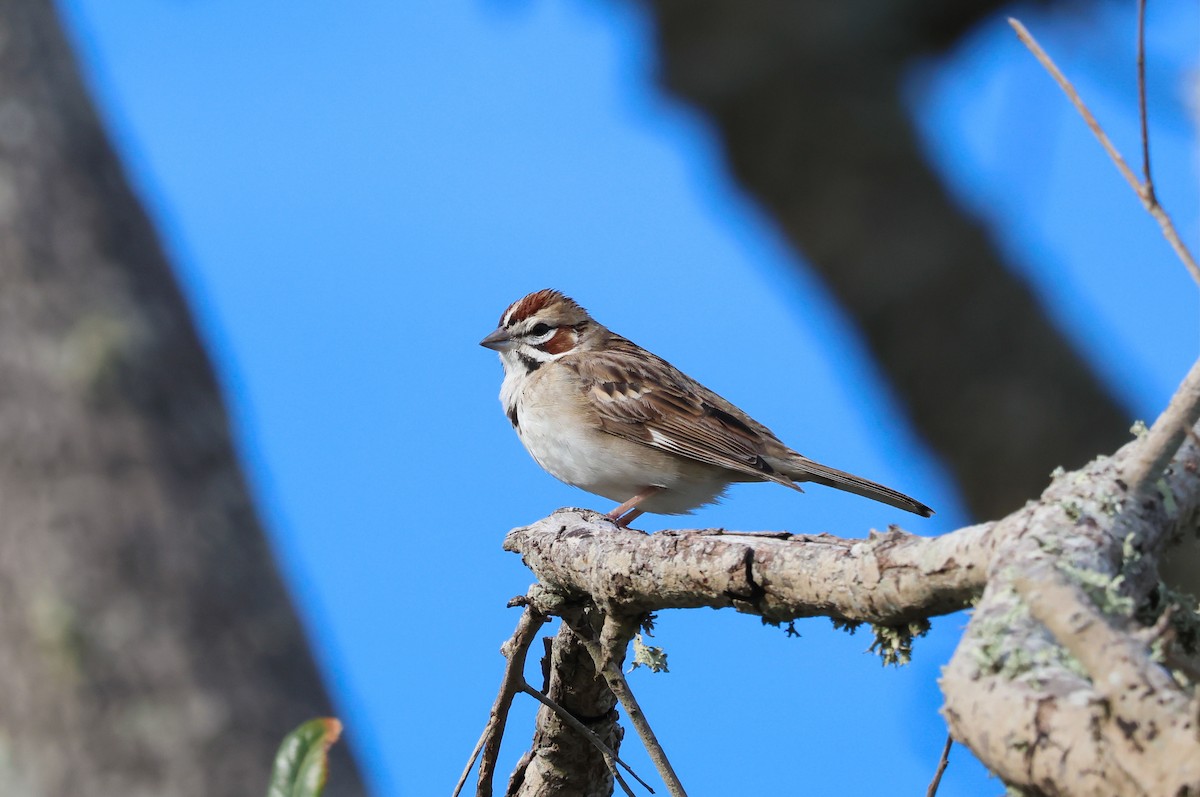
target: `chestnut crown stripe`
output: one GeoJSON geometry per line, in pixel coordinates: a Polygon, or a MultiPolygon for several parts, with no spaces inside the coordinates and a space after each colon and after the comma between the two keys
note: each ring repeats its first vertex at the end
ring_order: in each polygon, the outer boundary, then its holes
{"type": "Polygon", "coordinates": [[[508,327],[513,324],[530,318],[553,303],[558,303],[573,309],[582,310],[577,303],[557,290],[549,289],[543,289],[526,296],[509,306],[502,315],[499,322],[499,326],[508,327]]]}

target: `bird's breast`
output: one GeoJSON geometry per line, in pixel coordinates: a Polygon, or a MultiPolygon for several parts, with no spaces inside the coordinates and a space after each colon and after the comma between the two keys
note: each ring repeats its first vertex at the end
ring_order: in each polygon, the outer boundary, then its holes
{"type": "Polygon", "coordinates": [[[725,470],[604,432],[580,385],[572,378],[559,378],[543,369],[527,379],[522,389],[502,392],[502,401],[507,398],[506,409],[525,448],[542,468],[560,480],[620,503],[652,486],[666,488],[659,495],[642,505],[647,511],[668,514],[684,513],[716,499],[732,479],[725,470]]]}

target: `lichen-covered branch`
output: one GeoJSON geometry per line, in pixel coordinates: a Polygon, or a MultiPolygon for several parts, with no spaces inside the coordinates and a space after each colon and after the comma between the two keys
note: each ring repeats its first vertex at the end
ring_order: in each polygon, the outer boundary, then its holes
{"type": "Polygon", "coordinates": [[[1121,691],[1109,678],[1127,678],[1133,664],[1118,672],[1115,660],[1127,653],[1146,681],[1165,686],[1171,675],[1152,663],[1143,635],[1132,635],[1143,615],[1159,602],[1155,557],[1163,540],[1194,526],[1200,505],[1200,448],[1189,438],[1175,454],[1152,495],[1133,499],[1122,475],[1153,441],[1149,434],[1125,446],[1112,458],[1101,457],[1079,472],[1059,474],[1037,502],[998,522],[993,529],[995,549],[986,589],[940,684],[946,698],[945,713],[953,734],[1008,783],[1034,793],[1062,795],[1200,794],[1200,784],[1190,762],[1200,759],[1193,708],[1174,725],[1161,719],[1163,713],[1192,700],[1167,689],[1121,691]],[[1086,610],[1076,598],[1058,605],[1045,591],[1065,579],[1071,593],[1052,592],[1053,596],[1087,594],[1093,634],[1087,634],[1063,616],[1086,610]],[[1142,711],[1127,702],[1159,704],[1144,709],[1157,717],[1153,744],[1137,742],[1149,732],[1142,711]],[[1128,629],[1122,647],[1112,648],[1113,634],[1101,633],[1097,621],[1128,629]],[[1034,614],[1022,596],[1036,596],[1034,614]]]}
{"type": "Polygon", "coordinates": [[[1145,642],[1131,631],[1129,622],[1118,628],[1064,572],[1045,566],[1016,578],[1016,589],[1028,606],[1032,617],[1043,624],[1073,657],[1081,663],[1107,710],[1092,727],[1103,739],[1121,770],[1153,794],[1186,794],[1200,782],[1195,696],[1176,682],[1166,668],[1153,661],[1145,642]]]}

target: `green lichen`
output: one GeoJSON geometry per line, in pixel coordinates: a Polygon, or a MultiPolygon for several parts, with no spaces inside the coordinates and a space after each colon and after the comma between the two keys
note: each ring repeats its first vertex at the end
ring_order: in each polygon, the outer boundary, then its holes
{"type": "Polygon", "coordinates": [[[931,628],[928,620],[921,619],[903,625],[893,626],[871,625],[874,636],[874,641],[868,650],[879,655],[884,666],[902,666],[911,662],[913,639],[924,636],[931,628]]]}
{"type": "Polygon", "coordinates": [[[646,645],[643,641],[641,634],[635,634],[632,645],[634,654],[630,672],[641,666],[647,666],[653,673],[664,672],[669,672],[667,664],[667,655],[662,647],[646,645]]]}
{"type": "Polygon", "coordinates": [[[1171,665],[1180,662],[1181,658],[1195,659],[1200,652],[1200,605],[1195,597],[1187,593],[1174,590],[1161,581],[1156,592],[1156,600],[1138,620],[1146,625],[1152,625],[1159,621],[1163,612],[1170,612],[1167,622],[1169,630],[1151,640],[1149,650],[1151,659],[1167,668],[1175,681],[1182,687],[1189,690],[1195,688],[1196,683],[1188,672],[1171,665]]]}
{"type": "Polygon", "coordinates": [[[1157,488],[1164,501],[1164,508],[1169,516],[1174,516],[1177,512],[1178,508],[1173,491],[1169,484],[1165,478],[1159,478],[1156,483],[1157,488]]]}
{"type": "Polygon", "coordinates": [[[1067,669],[1083,677],[1087,677],[1082,665],[1064,649],[1057,645],[1047,644],[1031,648],[1015,647],[1011,644],[1013,627],[1030,619],[1028,609],[1011,587],[996,596],[997,604],[1005,603],[1009,609],[989,616],[978,625],[975,635],[982,641],[972,651],[974,659],[981,672],[1012,679],[1025,675],[1030,672],[1054,667],[1067,669]]]}
{"type": "Polygon", "coordinates": [[[1060,541],[1056,538],[1047,539],[1042,537],[1033,537],[1034,541],[1042,552],[1054,555],[1062,553],[1062,549],[1060,541]]]}
{"type": "Polygon", "coordinates": [[[981,672],[1015,674],[1009,666],[1010,652],[1006,646],[1013,624],[1028,618],[1028,609],[1018,600],[1014,590],[1010,586],[995,596],[994,605],[1008,604],[1009,608],[1005,612],[986,615],[977,625],[976,635],[982,642],[971,650],[977,666],[981,672]]]}
{"type": "Polygon", "coordinates": [[[1124,563],[1129,564],[1135,564],[1141,560],[1143,554],[1136,547],[1137,536],[1136,532],[1130,532],[1124,538],[1122,542],[1122,555],[1124,563]]]}
{"type": "Polygon", "coordinates": [[[1081,585],[1095,604],[1105,613],[1127,617],[1132,616],[1135,608],[1135,601],[1129,596],[1122,594],[1121,589],[1126,577],[1122,574],[1112,576],[1103,572],[1077,567],[1067,562],[1059,562],[1056,567],[1081,585]]]}

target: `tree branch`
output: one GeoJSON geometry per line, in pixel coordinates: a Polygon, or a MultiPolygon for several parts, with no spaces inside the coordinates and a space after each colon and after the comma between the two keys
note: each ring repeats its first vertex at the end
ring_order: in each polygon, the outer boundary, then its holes
{"type": "Polygon", "coordinates": [[[948,766],[949,760],[949,756],[953,743],[953,737],[948,735],[940,756],[937,768],[926,793],[926,797],[935,797],[944,773],[948,766]]]}
{"type": "Polygon", "coordinates": [[[814,615],[890,626],[961,609],[983,589],[991,553],[990,524],[972,526],[938,538],[918,537],[894,528],[865,540],[840,538],[825,534],[743,533],[708,530],[667,531],[649,535],[632,529],[619,529],[597,512],[566,508],[530,526],[512,530],[505,540],[504,549],[519,553],[543,586],[569,597],[587,596],[606,612],[634,615],[666,608],[733,607],[778,623],[814,615]]]}
{"type": "MultiPolygon", "coordinates": [[[[480,797],[490,797],[492,793],[492,782],[509,710],[513,699],[525,684],[524,669],[528,649],[540,629],[548,620],[547,616],[532,606],[526,606],[511,638],[503,644],[501,651],[507,660],[499,692],[492,708],[482,739],[482,756],[479,767],[476,794],[480,797]]],[[[455,791],[456,797],[474,759],[474,755],[455,791]]]]}
{"type": "MultiPolygon", "coordinates": [[[[604,797],[612,792],[612,775],[604,756],[591,742],[565,721],[559,712],[543,706],[537,714],[531,748],[511,776],[506,795],[513,797],[557,797],[561,795],[580,795],[584,797],[604,797]]],[[[562,623],[551,645],[547,658],[548,683],[547,696],[597,735],[616,755],[622,739],[622,730],[616,721],[616,700],[603,678],[598,675],[591,657],[580,638],[566,623],[562,623]]],[[[541,591],[535,585],[530,594],[542,610],[579,614],[578,622],[592,622],[591,613],[578,607],[547,606],[539,599],[541,591]]],[[[546,595],[547,602],[552,602],[554,596],[546,595]]]]}
{"type": "MultiPolygon", "coordinates": [[[[1050,74],[1070,100],[1110,157],[1121,174],[1138,196],[1145,208],[1159,224],[1165,237],[1196,282],[1200,285],[1200,267],[1182,240],[1169,215],[1154,196],[1153,187],[1149,181],[1148,138],[1142,138],[1146,156],[1147,183],[1140,182],[1078,94],[1074,87],[1032,35],[1018,20],[1010,18],[1009,23],[1020,39],[1050,74]]],[[[1139,81],[1139,85],[1144,102],[1144,82],[1139,81]]]]}
{"type": "Polygon", "coordinates": [[[539,691],[535,689],[527,683],[523,684],[522,691],[556,713],[561,720],[586,738],[604,755],[610,771],[624,791],[632,797],[632,792],[621,776],[617,769],[618,765],[625,769],[640,784],[653,794],[654,790],[627,764],[594,732],[563,708],[539,691]]]}
{"type": "Polygon", "coordinates": [[[1147,649],[1128,627],[1117,629],[1076,584],[1055,568],[1045,565],[1018,576],[1013,584],[1033,615],[1082,664],[1107,709],[1091,727],[1101,733],[1108,748],[1115,753],[1118,764],[1140,784],[1153,785],[1150,794],[1189,794],[1200,784],[1200,741],[1197,737],[1195,698],[1181,690],[1166,669],[1152,661],[1147,649]]]}
{"type": "Polygon", "coordinates": [[[1200,419],[1200,361],[1196,361],[1165,409],[1148,432],[1144,445],[1140,446],[1136,456],[1132,458],[1124,474],[1124,478],[1133,496],[1141,496],[1155,483],[1189,432],[1200,419]]]}
{"type": "MultiPolygon", "coordinates": [[[[944,712],[955,738],[972,749],[986,765],[1012,786],[1073,795],[1177,793],[1167,787],[1167,772],[1179,771],[1178,749],[1163,745],[1144,749],[1145,762],[1139,768],[1126,765],[1115,734],[1095,732],[1109,722],[1112,709],[1105,690],[1092,684],[1087,663],[1062,646],[1032,614],[1018,591],[1018,579],[1029,573],[1059,572],[1090,593],[1106,614],[1132,624],[1135,611],[1147,606],[1158,585],[1155,558],[1163,540],[1194,524],[1200,505],[1200,449],[1189,437],[1162,476],[1162,492],[1134,500],[1121,475],[1150,443],[1145,436],[1126,445],[1111,458],[1101,457],[1079,472],[1059,474],[1038,501],[998,522],[993,531],[996,546],[988,586],[940,683],[946,699],[944,712]]],[[[1200,745],[1190,755],[1200,758],[1200,745]]]]}
{"type": "Polygon", "coordinates": [[[672,797],[686,797],[686,792],[627,682],[621,669],[627,647],[638,627],[637,623],[627,618],[620,618],[613,614],[605,614],[599,638],[592,635],[590,629],[564,615],[564,622],[568,622],[583,641],[598,671],[605,679],[611,692],[615,695],[638,733],[649,755],[672,797]]]}
{"type": "MultiPolygon", "coordinates": [[[[938,538],[919,538],[895,529],[858,541],[824,535],[754,534],[704,530],[645,533],[620,528],[587,510],[569,509],[507,535],[505,548],[521,553],[547,592],[564,603],[595,605],[605,617],[623,618],[662,608],[731,607],[776,621],[818,615],[890,625],[954,610],[982,593],[969,627],[942,680],[950,731],[1010,784],[1035,789],[1047,784],[1073,784],[1067,794],[1156,793],[1164,781],[1146,780],[1196,741],[1195,734],[1174,733],[1134,766],[1112,747],[1120,740],[1089,731],[1109,721],[1112,694],[1091,685],[1087,661],[1062,646],[1021,600],[1016,580],[1019,574],[1058,568],[1085,589],[1096,592],[1105,612],[1133,624],[1134,609],[1148,606],[1158,584],[1156,567],[1161,541],[1193,525],[1200,512],[1200,445],[1188,434],[1151,494],[1135,496],[1123,478],[1130,466],[1158,448],[1157,436],[1145,435],[1076,472],[1059,472],[1038,501],[994,523],[968,527],[938,538]]],[[[1137,739],[1117,723],[1112,731],[1137,739]]],[[[1115,717],[1139,717],[1131,708],[1115,717]]]]}
{"type": "Polygon", "coordinates": [[[1145,22],[1146,0],[1138,0],[1137,9],[1137,47],[1136,66],[1138,93],[1138,106],[1142,147],[1143,171],[1143,182],[1147,202],[1154,206],[1158,204],[1151,171],[1145,68],[1145,22]]]}

